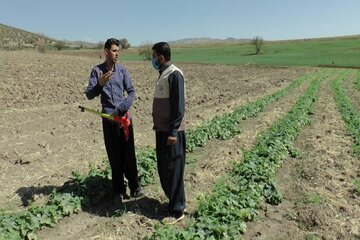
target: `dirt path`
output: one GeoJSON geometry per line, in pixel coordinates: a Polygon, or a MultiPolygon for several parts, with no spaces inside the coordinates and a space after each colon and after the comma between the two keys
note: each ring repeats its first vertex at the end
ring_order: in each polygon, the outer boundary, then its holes
{"type": "MultiPolygon", "coordinates": [[[[84,105],[95,109],[99,109],[99,100],[88,101],[83,94],[91,67],[99,63],[97,59],[30,52],[0,52],[0,73],[2,81],[0,88],[1,111],[0,120],[0,169],[3,173],[0,177],[0,208],[17,209],[23,205],[22,199],[30,199],[34,194],[41,193],[46,194],[55,186],[60,186],[70,178],[72,171],[87,172],[89,163],[99,165],[106,157],[103,141],[100,119],[79,111],[77,105],[84,105]]],[[[179,64],[187,78],[187,124],[189,128],[211,118],[215,115],[230,111],[236,106],[274,92],[283,87],[296,77],[311,70],[300,68],[265,68],[187,64],[179,64]]],[[[157,76],[148,62],[127,62],[123,64],[130,70],[138,97],[132,109],[134,120],[137,147],[152,145],[154,140],[151,117],[151,105],[153,93],[153,83],[157,76]]]]}
{"type": "Polygon", "coordinates": [[[259,216],[259,220],[248,224],[249,228],[243,239],[259,240],[264,239],[270,240],[289,239],[360,239],[360,198],[354,194],[354,180],[360,176],[360,160],[352,154],[352,138],[346,133],[346,129],[333,99],[329,80],[322,82],[319,99],[315,104],[313,119],[313,124],[302,131],[295,142],[295,147],[300,150],[303,155],[302,159],[287,159],[278,175],[279,187],[284,197],[284,201],[278,206],[265,205],[259,216]]]}
{"type": "MultiPolygon", "coordinates": [[[[157,180],[156,184],[149,186],[145,189],[148,198],[140,201],[126,204],[126,209],[121,209],[126,211],[120,217],[116,217],[118,209],[109,202],[94,210],[89,212],[82,212],[70,218],[65,219],[53,229],[46,229],[38,233],[41,239],[118,239],[140,239],[151,232],[154,226],[166,213],[164,209],[167,201],[157,180]],[[114,215],[115,211],[115,218],[107,217],[114,215]]],[[[231,161],[238,161],[242,158],[242,153],[241,149],[248,149],[255,143],[256,137],[260,132],[265,130],[275,121],[286,113],[308,86],[308,82],[304,82],[296,91],[289,94],[267,107],[263,113],[260,113],[258,117],[245,120],[241,124],[242,133],[231,140],[225,141],[214,140],[209,142],[204,148],[199,148],[193,153],[187,156],[196,159],[197,161],[186,166],[185,178],[187,197],[187,209],[191,214],[196,208],[196,198],[200,195],[211,191],[214,183],[218,177],[223,175],[229,170],[231,161]]]]}

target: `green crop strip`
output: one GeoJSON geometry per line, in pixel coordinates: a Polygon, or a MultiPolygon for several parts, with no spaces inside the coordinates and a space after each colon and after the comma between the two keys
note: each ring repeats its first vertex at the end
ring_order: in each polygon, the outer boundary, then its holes
{"type": "MultiPolygon", "coordinates": [[[[72,213],[77,212],[82,208],[86,208],[100,203],[102,200],[111,195],[110,179],[111,173],[110,166],[106,163],[106,169],[91,167],[88,174],[84,175],[74,172],[72,180],[66,183],[58,190],[52,192],[46,205],[40,206],[31,206],[28,210],[17,213],[12,213],[0,212],[0,239],[37,239],[35,233],[42,228],[55,226],[64,216],[68,216],[72,213]]],[[[263,98],[240,107],[231,113],[216,117],[210,121],[198,127],[194,130],[189,130],[187,134],[187,151],[192,152],[197,147],[201,147],[205,145],[207,141],[214,138],[224,140],[229,139],[241,132],[236,128],[240,121],[250,117],[256,117],[270,103],[279,99],[289,92],[298,87],[303,81],[308,80],[309,76],[313,77],[319,74],[310,74],[298,78],[283,89],[263,98]]],[[[145,186],[153,182],[156,169],[156,154],[154,149],[149,149],[140,152],[137,156],[139,168],[139,175],[141,184],[145,186]]]]}
{"type": "Polygon", "coordinates": [[[36,231],[45,226],[54,227],[62,218],[80,210],[81,208],[80,203],[81,199],[72,195],[68,193],[64,194],[59,194],[54,191],[51,193],[49,202],[44,206],[32,206],[26,211],[18,213],[10,214],[1,213],[0,216],[0,239],[14,240],[18,240],[29,239],[33,240],[37,239],[35,235],[36,231]]]}
{"type": "Polygon", "coordinates": [[[246,225],[245,221],[253,220],[257,214],[256,210],[259,203],[264,199],[271,204],[279,204],[283,198],[276,188],[276,173],[286,156],[296,157],[298,153],[294,148],[292,143],[303,126],[310,124],[309,116],[312,112],[313,104],[316,100],[321,80],[326,77],[323,71],[321,75],[317,74],[317,79],[313,80],[307,90],[299,99],[295,105],[286,116],[278,121],[269,129],[267,133],[259,135],[258,142],[254,148],[244,154],[244,159],[239,163],[235,163],[233,168],[229,175],[225,177],[217,183],[212,193],[207,195],[199,200],[198,209],[191,219],[189,225],[184,229],[173,228],[166,226],[156,225],[154,233],[151,237],[146,239],[165,239],[169,240],[182,239],[238,239],[238,235],[246,231],[246,225]]]}
{"type": "Polygon", "coordinates": [[[331,82],[331,87],[333,91],[335,101],[345,123],[347,127],[348,132],[350,133],[354,140],[354,146],[353,144],[354,153],[358,156],[360,156],[360,116],[359,112],[354,109],[351,102],[345,93],[342,84],[345,77],[344,76],[348,75],[350,71],[342,71],[341,75],[331,82]]]}
{"type": "MultiPolygon", "coordinates": [[[[278,100],[289,92],[299,87],[302,82],[309,79],[311,77],[316,77],[318,73],[316,74],[307,74],[292,81],[287,87],[253,102],[247,104],[236,109],[231,113],[225,114],[221,116],[216,116],[211,120],[194,129],[187,130],[187,141],[186,150],[189,152],[193,152],[196,148],[205,146],[208,141],[212,139],[226,140],[231,138],[240,133],[240,130],[236,127],[241,121],[251,117],[256,117],[260,112],[264,111],[265,107],[272,102],[278,100]]],[[[149,151],[138,156],[140,177],[143,186],[153,182],[154,177],[153,176],[156,170],[156,155],[155,150],[149,150],[149,151]]]]}
{"type": "Polygon", "coordinates": [[[356,78],[354,85],[355,83],[355,87],[359,92],[360,90],[360,70],[358,70],[357,73],[357,80],[356,78]]]}
{"type": "Polygon", "coordinates": [[[192,152],[196,147],[200,147],[205,145],[209,139],[215,139],[226,140],[231,138],[240,133],[236,126],[242,121],[250,117],[254,117],[264,110],[265,107],[270,103],[279,99],[284,96],[288,92],[293,90],[299,86],[304,80],[308,80],[309,75],[305,75],[295,80],[285,88],[274,93],[270,95],[249,103],[236,109],[231,113],[226,114],[221,116],[215,116],[212,120],[193,130],[189,130],[187,133],[187,151],[192,152]]]}

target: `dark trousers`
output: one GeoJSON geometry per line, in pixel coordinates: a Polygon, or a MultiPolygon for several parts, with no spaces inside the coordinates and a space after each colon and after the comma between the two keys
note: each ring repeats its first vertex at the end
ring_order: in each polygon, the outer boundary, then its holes
{"type": "Polygon", "coordinates": [[[185,148],[186,144],[185,133],[181,131],[177,133],[177,140],[176,144],[172,145],[167,145],[168,132],[156,132],[156,147],[157,161],[158,171],[162,188],[169,200],[168,208],[170,213],[174,213],[183,212],[186,205],[185,201],[184,182],[185,153],[185,148]]]}
{"type": "Polygon", "coordinates": [[[112,185],[114,193],[126,193],[126,186],[124,180],[124,176],[127,178],[130,190],[131,191],[135,191],[140,189],[140,185],[138,179],[137,162],[135,153],[133,128],[132,123],[129,127],[129,138],[127,142],[125,139],[124,132],[123,128],[120,128],[118,123],[105,119],[103,119],[103,131],[106,149],[112,172],[112,185]]]}

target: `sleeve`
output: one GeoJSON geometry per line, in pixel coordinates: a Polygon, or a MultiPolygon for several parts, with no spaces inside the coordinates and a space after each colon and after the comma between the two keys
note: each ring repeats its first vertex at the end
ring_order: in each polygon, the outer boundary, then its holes
{"type": "Polygon", "coordinates": [[[98,82],[98,77],[99,77],[98,73],[95,68],[93,68],[90,74],[88,85],[86,91],[86,97],[90,100],[94,98],[100,94],[102,89],[98,82]]]}
{"type": "Polygon", "coordinates": [[[170,75],[168,79],[169,83],[170,101],[170,109],[171,107],[170,114],[171,118],[170,121],[170,125],[172,130],[170,131],[169,136],[176,136],[177,131],[180,126],[184,116],[185,108],[185,98],[184,79],[182,75],[179,71],[176,71],[171,74],[170,75]]]}
{"type": "Polygon", "coordinates": [[[119,112],[123,114],[124,113],[129,110],[135,99],[136,98],[135,89],[132,83],[132,81],[129,73],[127,69],[124,69],[123,73],[124,79],[123,78],[124,90],[127,92],[128,96],[117,106],[116,107],[119,112]]]}

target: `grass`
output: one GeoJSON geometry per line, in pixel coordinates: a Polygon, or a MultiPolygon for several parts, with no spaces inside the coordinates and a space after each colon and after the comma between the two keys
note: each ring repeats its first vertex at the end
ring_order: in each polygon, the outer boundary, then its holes
{"type": "MultiPolygon", "coordinates": [[[[240,65],[244,64],[253,65],[290,66],[308,66],[329,65],[351,67],[360,67],[360,37],[354,37],[352,38],[337,38],[322,40],[302,40],[282,42],[266,42],[264,45],[260,55],[254,55],[254,47],[247,43],[235,44],[228,44],[209,46],[202,46],[184,47],[178,48],[174,47],[172,50],[172,60],[175,62],[185,62],[200,63],[217,64],[240,65]]],[[[141,56],[136,53],[131,53],[120,56],[122,60],[129,61],[142,60],[141,56]]]]}
{"type": "Polygon", "coordinates": [[[354,180],[354,193],[359,196],[360,196],[360,178],[359,180],[358,178],[354,180]]]}
{"type": "Polygon", "coordinates": [[[304,197],[302,201],[305,204],[315,204],[320,205],[322,203],[322,199],[320,195],[317,193],[307,193],[304,197]]]}
{"type": "Polygon", "coordinates": [[[355,84],[355,88],[359,91],[360,91],[360,71],[358,71],[357,74],[357,78],[354,84],[355,84]]]}
{"type": "Polygon", "coordinates": [[[307,234],[304,239],[305,240],[320,240],[321,238],[314,234],[307,234]]]}

